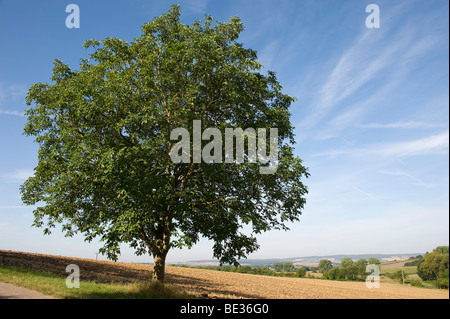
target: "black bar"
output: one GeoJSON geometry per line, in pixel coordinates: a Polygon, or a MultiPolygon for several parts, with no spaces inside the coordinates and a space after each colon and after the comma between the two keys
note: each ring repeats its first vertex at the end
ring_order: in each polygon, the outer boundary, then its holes
{"type": "Polygon", "coordinates": [[[393,315],[417,314],[417,310],[430,309],[446,309],[449,299],[439,300],[388,300],[324,299],[309,299],[305,300],[289,299],[181,299],[122,300],[102,300],[72,300],[0,300],[0,307],[4,311],[11,309],[16,315],[23,314],[35,315],[41,313],[48,315],[57,314],[62,314],[86,316],[100,315],[104,318],[108,316],[134,317],[147,318],[168,318],[172,319],[195,318],[299,318],[314,315],[321,319],[324,315],[335,316],[350,314],[354,316],[365,316],[369,315],[382,316],[386,314],[393,315]],[[33,305],[25,305],[30,302],[33,305]]]}

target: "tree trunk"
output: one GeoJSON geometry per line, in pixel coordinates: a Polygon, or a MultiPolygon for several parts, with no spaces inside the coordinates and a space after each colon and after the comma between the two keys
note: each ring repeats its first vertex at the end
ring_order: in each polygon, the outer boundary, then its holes
{"type": "Polygon", "coordinates": [[[172,216],[170,210],[168,216],[161,216],[156,227],[149,227],[149,231],[146,233],[145,229],[140,228],[140,235],[145,244],[149,249],[152,254],[154,259],[153,272],[153,280],[158,283],[164,283],[165,271],[165,262],[167,254],[170,248],[171,222],[172,216]]]}
{"type": "Polygon", "coordinates": [[[167,252],[162,254],[158,254],[154,256],[154,263],[153,276],[153,280],[160,283],[164,283],[165,271],[165,261],[167,252]]]}

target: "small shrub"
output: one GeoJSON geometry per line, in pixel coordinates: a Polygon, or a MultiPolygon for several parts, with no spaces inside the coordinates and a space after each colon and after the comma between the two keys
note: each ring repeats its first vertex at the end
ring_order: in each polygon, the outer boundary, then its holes
{"type": "Polygon", "coordinates": [[[250,266],[241,266],[237,268],[236,271],[236,272],[241,273],[250,273],[252,269],[250,266]]]}
{"type": "Polygon", "coordinates": [[[226,272],[230,272],[231,271],[231,267],[228,265],[224,266],[223,266],[221,270],[226,272]]]}
{"type": "Polygon", "coordinates": [[[302,267],[295,269],[295,276],[301,278],[305,277],[306,275],[306,268],[302,267]]]}
{"type": "Polygon", "coordinates": [[[443,289],[449,289],[449,269],[445,269],[445,271],[440,274],[438,281],[438,288],[443,289]]]}
{"type": "Polygon", "coordinates": [[[423,284],[421,279],[417,278],[414,278],[410,279],[410,285],[414,287],[423,287],[423,284]]]}
{"type": "Polygon", "coordinates": [[[393,273],[390,273],[386,274],[386,276],[392,279],[399,281],[401,284],[403,281],[403,277],[406,280],[408,276],[406,274],[402,274],[402,270],[399,270],[393,273]]]}
{"type": "Polygon", "coordinates": [[[439,289],[449,289],[449,278],[443,278],[439,279],[437,284],[439,289]]]}

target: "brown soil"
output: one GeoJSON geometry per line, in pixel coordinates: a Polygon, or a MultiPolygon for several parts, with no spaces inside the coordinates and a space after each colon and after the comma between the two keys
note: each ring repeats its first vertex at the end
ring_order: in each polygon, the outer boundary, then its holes
{"type": "MultiPolygon", "coordinates": [[[[273,277],[225,272],[210,270],[170,267],[166,268],[166,282],[197,298],[259,298],[282,299],[359,299],[407,298],[420,299],[449,299],[449,291],[419,288],[393,284],[381,283],[379,288],[368,289],[364,282],[343,282],[315,279],[273,277]]],[[[0,250],[0,264],[25,267],[42,271],[48,271],[65,277],[69,274],[65,272],[67,264],[77,264],[80,269],[81,280],[88,280],[105,283],[112,282],[120,282],[127,283],[145,280],[150,280],[153,267],[150,265],[96,260],[0,250]]]]}

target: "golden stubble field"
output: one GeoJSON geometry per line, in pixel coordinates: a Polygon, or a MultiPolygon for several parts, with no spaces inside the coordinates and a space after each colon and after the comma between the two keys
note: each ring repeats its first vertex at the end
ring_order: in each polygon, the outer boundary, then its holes
{"type": "MultiPolygon", "coordinates": [[[[449,290],[444,290],[417,288],[395,284],[381,283],[379,288],[368,289],[364,282],[343,282],[315,279],[274,277],[216,271],[175,267],[167,266],[166,271],[166,282],[177,287],[196,298],[237,298],[278,299],[449,299],[449,290]]],[[[77,258],[0,250],[0,264],[25,267],[37,270],[53,272],[65,278],[69,274],[65,272],[67,264],[75,264],[79,266],[81,280],[88,280],[105,283],[110,282],[122,282],[127,283],[151,279],[152,265],[105,261],[99,261],[92,259],[77,258]]]]}

